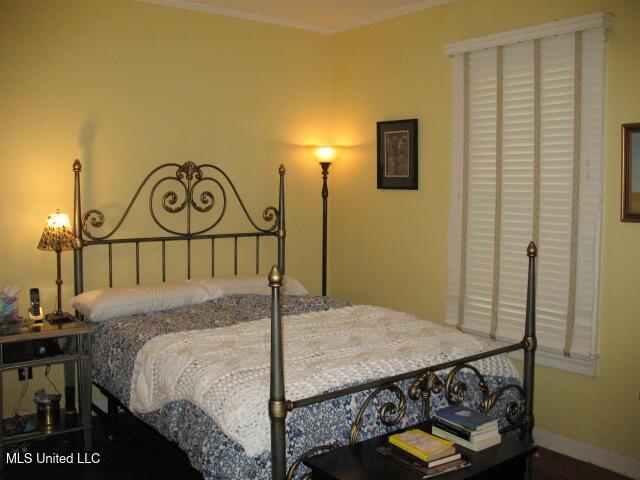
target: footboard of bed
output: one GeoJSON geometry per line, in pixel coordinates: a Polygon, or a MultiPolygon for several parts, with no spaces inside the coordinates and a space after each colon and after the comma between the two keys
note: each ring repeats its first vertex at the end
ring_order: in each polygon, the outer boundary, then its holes
{"type": "Polygon", "coordinates": [[[349,430],[349,444],[357,442],[364,423],[365,413],[377,397],[384,394],[393,399],[383,402],[378,409],[378,417],[381,423],[389,427],[397,426],[405,417],[408,401],[421,402],[421,421],[429,421],[431,417],[431,399],[441,394],[449,405],[461,404],[467,398],[471,388],[478,387],[480,403],[475,407],[486,413],[493,412],[502,398],[506,407],[499,415],[505,419],[499,432],[504,433],[519,429],[521,440],[528,443],[533,442],[532,433],[534,424],[533,401],[535,354],[537,343],[535,331],[535,259],[537,255],[537,247],[532,241],[526,249],[529,260],[525,330],[523,339],[517,343],[426,368],[382,379],[295,401],[287,401],[284,394],[284,380],[283,349],[281,327],[280,290],[283,280],[281,271],[275,265],[269,276],[269,283],[272,289],[271,328],[271,393],[269,403],[269,413],[271,420],[271,442],[272,476],[273,480],[292,479],[304,459],[310,456],[342,446],[336,443],[316,446],[305,452],[295,460],[287,472],[285,430],[287,413],[295,409],[363,391],[371,391],[361,406],[349,430]],[[515,383],[506,384],[492,390],[488,381],[472,363],[483,359],[520,350],[524,352],[524,371],[522,385],[515,383]],[[406,390],[400,387],[399,382],[411,380],[406,390]],[[463,380],[465,375],[476,380],[471,382],[463,380]],[[508,394],[511,398],[504,400],[508,394]]]}

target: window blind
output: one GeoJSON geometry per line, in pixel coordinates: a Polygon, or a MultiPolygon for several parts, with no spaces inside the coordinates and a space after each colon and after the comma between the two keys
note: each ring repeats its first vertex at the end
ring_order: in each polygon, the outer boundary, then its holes
{"type": "Polygon", "coordinates": [[[527,40],[453,54],[453,116],[452,189],[449,230],[449,273],[446,322],[468,332],[511,342],[521,340],[524,330],[527,260],[524,250],[532,238],[538,245],[537,310],[538,350],[560,357],[592,361],[597,353],[596,333],[598,305],[599,245],[602,203],[604,73],[605,63],[605,25],[581,29],[576,27],[567,32],[539,38],[529,33],[527,40]]]}

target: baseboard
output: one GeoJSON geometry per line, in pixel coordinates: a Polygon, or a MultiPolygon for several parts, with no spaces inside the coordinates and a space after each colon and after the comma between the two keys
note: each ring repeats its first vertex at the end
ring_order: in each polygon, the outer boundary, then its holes
{"type": "Polygon", "coordinates": [[[534,428],[534,437],[536,444],[542,447],[579,460],[587,462],[629,477],[635,480],[640,480],[640,461],[627,457],[584,443],[540,429],[534,428]]]}

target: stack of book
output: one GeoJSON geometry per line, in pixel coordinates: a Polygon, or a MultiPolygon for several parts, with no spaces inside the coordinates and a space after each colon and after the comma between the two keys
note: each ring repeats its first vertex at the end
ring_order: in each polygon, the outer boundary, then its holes
{"type": "Polygon", "coordinates": [[[452,442],[430,434],[419,429],[411,429],[404,432],[388,436],[388,445],[377,449],[382,453],[393,458],[397,462],[421,472],[423,478],[429,478],[447,472],[468,466],[469,462],[461,456],[452,442]]]}
{"type": "Polygon", "coordinates": [[[432,424],[432,433],[445,439],[452,441],[457,444],[474,451],[480,451],[500,443],[501,439],[498,428],[498,420],[480,412],[461,406],[450,406],[436,412],[432,424]]]}

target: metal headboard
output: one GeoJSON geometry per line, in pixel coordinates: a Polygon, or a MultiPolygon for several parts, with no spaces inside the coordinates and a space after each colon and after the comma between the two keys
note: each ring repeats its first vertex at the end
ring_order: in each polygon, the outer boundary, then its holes
{"type": "Polygon", "coordinates": [[[278,208],[269,206],[264,209],[262,217],[267,226],[262,228],[254,221],[230,177],[218,166],[211,164],[196,164],[190,161],[183,164],[167,163],[152,169],[140,183],[123,213],[111,231],[102,235],[97,232],[105,223],[105,216],[101,210],[93,209],[83,212],[81,204],[80,174],[83,167],[78,159],[73,163],[74,179],[74,233],[80,241],[80,248],[74,251],[74,279],[76,295],[84,291],[83,264],[83,249],[90,246],[108,245],[109,287],[113,287],[113,244],[135,244],[136,268],[136,284],[140,283],[140,243],[162,243],[162,281],[166,281],[166,242],[187,241],[187,277],[191,278],[191,242],[195,240],[211,240],[211,273],[215,275],[215,239],[234,238],[234,274],[238,273],[238,238],[255,237],[256,273],[259,273],[260,237],[276,237],[278,244],[278,266],[284,272],[285,265],[285,224],[284,181],[285,169],[282,164],[279,168],[279,197],[278,208]],[[148,202],[149,214],[155,225],[169,235],[160,236],[119,238],[115,236],[129,215],[145,186],[149,186],[148,202]],[[224,233],[212,233],[216,226],[222,221],[227,211],[227,191],[230,187],[230,196],[235,196],[251,228],[247,232],[224,233]],[[183,230],[168,227],[157,215],[154,199],[161,198],[162,211],[172,215],[185,214],[185,226],[183,230]],[[207,214],[220,202],[220,213],[210,220],[204,228],[193,229],[192,214],[207,214]],[[197,195],[195,187],[204,186],[208,182],[220,189],[219,198],[206,188],[197,195]]]}

